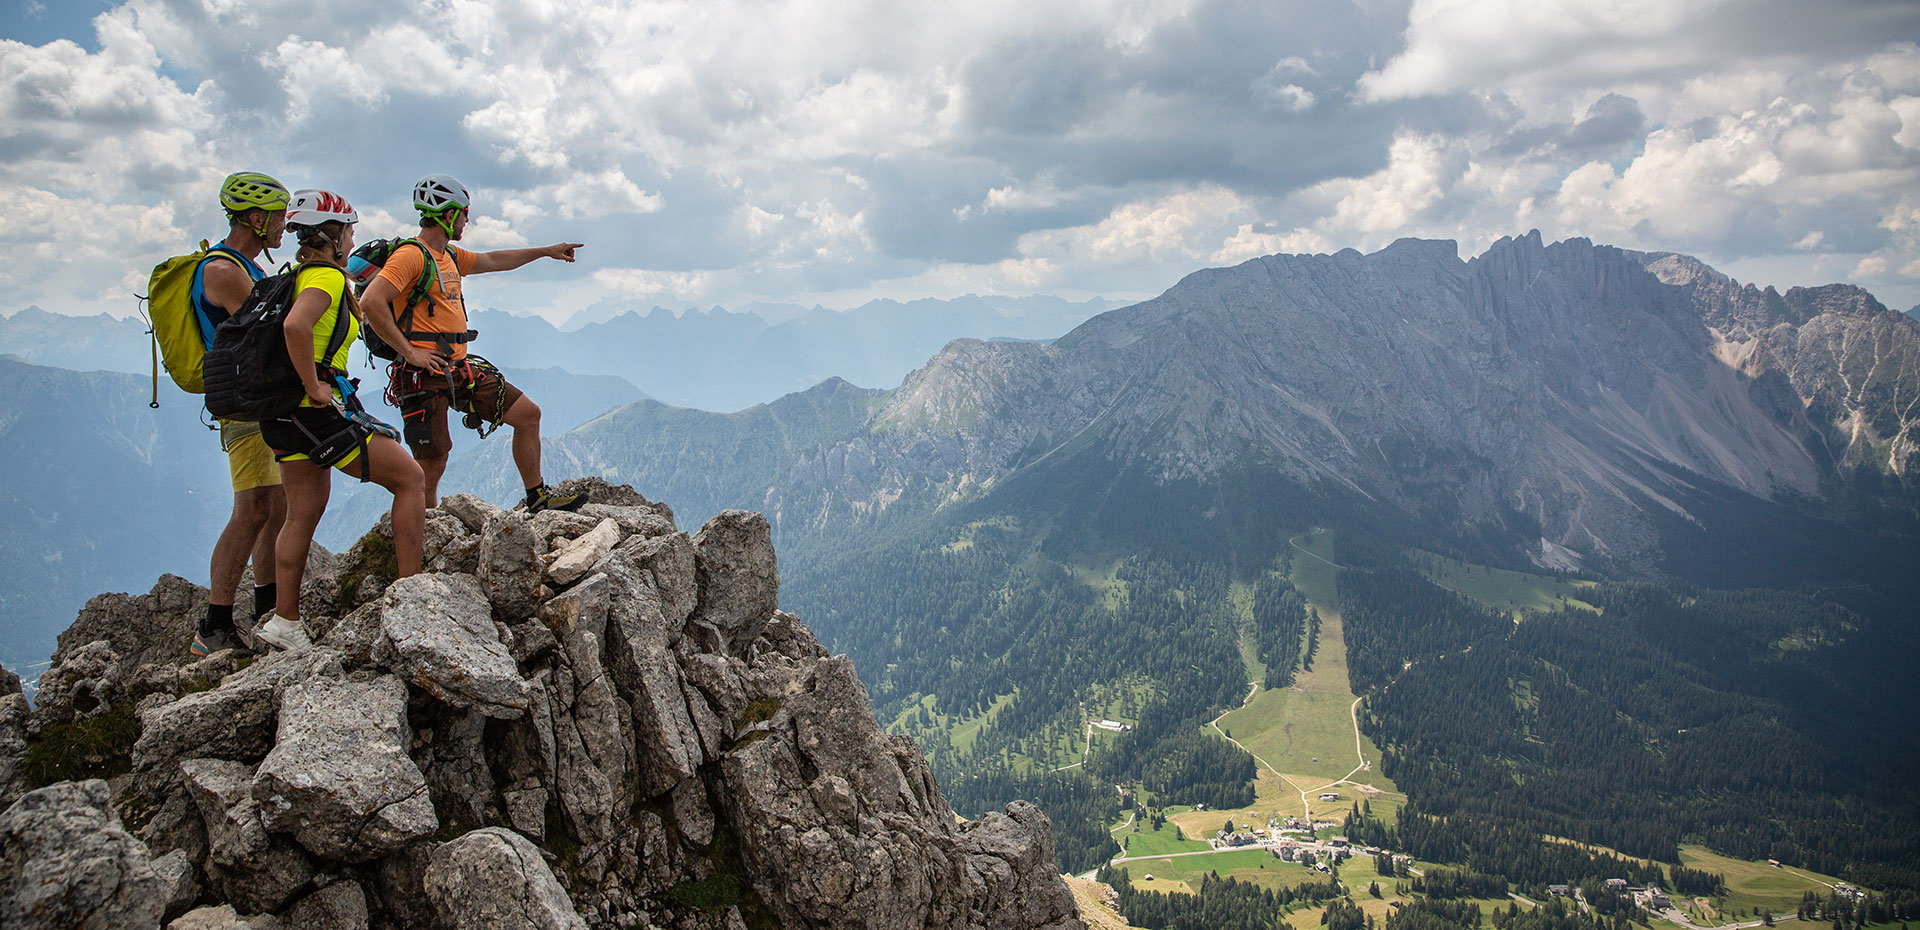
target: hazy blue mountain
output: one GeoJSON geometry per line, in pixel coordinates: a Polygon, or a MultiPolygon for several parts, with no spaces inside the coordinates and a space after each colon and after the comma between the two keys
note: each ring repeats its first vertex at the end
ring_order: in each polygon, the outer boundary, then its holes
{"type": "Polygon", "coordinates": [[[193,411],[198,407],[163,378],[162,409],[148,408],[149,379],[124,373],[68,370],[34,365],[9,356],[0,359],[0,456],[0,591],[0,664],[13,669],[47,660],[56,632],[65,629],[88,598],[109,591],[145,592],[163,571],[204,581],[210,549],[231,510],[231,490],[217,434],[205,428],[193,411]]]}
{"type": "MultiPolygon", "coordinates": [[[[103,314],[81,317],[52,313],[31,306],[0,319],[0,350],[32,363],[81,371],[99,370],[146,374],[152,371],[151,343],[145,323],[137,317],[119,319],[103,314]]],[[[161,381],[168,379],[162,369],[161,381]]]]}
{"type": "Polygon", "coordinates": [[[849,311],[761,304],[734,312],[719,308],[674,313],[660,307],[607,314],[618,306],[599,307],[557,329],[540,320],[489,312],[475,313],[472,324],[482,334],[473,349],[504,365],[564,367],[571,372],[620,375],[667,404],[719,411],[738,410],[837,377],[865,387],[888,388],[954,338],[1052,339],[1115,303],[1095,300],[1076,303],[1048,297],[1013,298],[968,296],[951,300],[874,301],[849,311]]]}
{"type": "MultiPolygon", "coordinates": [[[[602,301],[579,312],[557,328],[543,319],[494,309],[474,312],[471,324],[482,334],[472,350],[511,370],[556,368],[575,373],[620,377],[668,403],[709,410],[739,410],[838,376],[866,387],[892,388],[915,367],[954,338],[1042,340],[1055,338],[1097,313],[1118,305],[1112,301],[968,296],[951,300],[875,301],[849,311],[761,302],[731,311],[720,307],[676,313],[659,307],[647,309],[619,301],[602,301]]],[[[148,375],[153,370],[146,326],[139,318],[72,317],[29,308],[0,319],[0,348],[33,363],[80,370],[106,370],[148,375]]]]}

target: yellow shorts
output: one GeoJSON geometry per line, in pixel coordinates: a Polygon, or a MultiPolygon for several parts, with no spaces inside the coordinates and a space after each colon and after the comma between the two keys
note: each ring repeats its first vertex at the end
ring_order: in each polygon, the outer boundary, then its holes
{"type": "Polygon", "coordinates": [[[278,465],[271,450],[262,437],[260,423],[233,421],[220,421],[221,448],[227,453],[233,491],[239,492],[261,487],[277,486],[282,482],[278,465]]]}

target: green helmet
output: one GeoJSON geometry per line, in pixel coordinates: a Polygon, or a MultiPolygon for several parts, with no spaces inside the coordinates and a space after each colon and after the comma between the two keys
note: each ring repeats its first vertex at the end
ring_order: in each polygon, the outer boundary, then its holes
{"type": "Polygon", "coordinates": [[[228,176],[221,185],[220,200],[223,207],[230,213],[237,213],[253,209],[274,210],[284,210],[290,205],[289,191],[277,180],[265,174],[254,172],[240,172],[228,176]]]}

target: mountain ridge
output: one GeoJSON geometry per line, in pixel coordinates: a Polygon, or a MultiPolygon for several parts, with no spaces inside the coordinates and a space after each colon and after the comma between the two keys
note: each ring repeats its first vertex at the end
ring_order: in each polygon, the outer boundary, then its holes
{"type": "MultiPolygon", "coordinates": [[[[1165,482],[1252,466],[1304,483],[1336,486],[1462,536],[1492,531],[1536,563],[1571,568],[1587,559],[1645,574],[1677,545],[1667,522],[1703,526],[1698,501],[1731,493],[1774,502],[1832,500],[1863,474],[1890,482],[1891,500],[1902,501],[1918,457],[1912,426],[1920,410],[1920,322],[1887,309],[1863,290],[1844,285],[1774,291],[1741,284],[1684,255],[1615,249],[1578,238],[1546,245],[1537,232],[1502,240],[1466,262],[1451,241],[1401,240],[1375,253],[1258,257],[1235,267],[1194,272],[1156,299],[1096,316],[1048,345],[955,340],[882,398],[868,423],[815,450],[791,450],[789,479],[740,491],[764,502],[769,494],[807,501],[808,515],[767,506],[781,522],[886,509],[918,487],[944,501],[989,489],[1019,469],[1089,443],[1165,482]]],[[[567,454],[650,481],[649,466],[592,452],[590,437],[565,437],[567,454]]],[[[624,413],[615,412],[597,435],[614,433],[624,413]]]]}

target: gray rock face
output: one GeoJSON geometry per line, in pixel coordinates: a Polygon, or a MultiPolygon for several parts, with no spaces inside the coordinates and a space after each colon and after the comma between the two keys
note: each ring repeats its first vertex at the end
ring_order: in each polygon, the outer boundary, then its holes
{"type": "Polygon", "coordinates": [[[27,728],[31,717],[31,708],[22,693],[18,677],[0,668],[0,810],[9,806],[27,790],[25,766],[27,728]]]}
{"type": "Polygon", "coordinates": [[[443,497],[438,505],[438,509],[451,515],[460,520],[469,533],[478,535],[484,532],[487,520],[494,514],[500,512],[500,508],[472,494],[463,492],[443,497]]]}
{"type": "Polygon", "coordinates": [[[146,849],[124,829],[110,805],[110,792],[105,782],[60,783],[28,793],[0,816],[0,926],[25,930],[109,930],[158,928],[169,892],[152,867],[146,849]]]}
{"type": "Polygon", "coordinates": [[[135,769],[148,769],[170,761],[185,758],[210,758],[252,761],[261,758],[272,748],[281,691],[289,684],[338,668],[339,655],[323,651],[273,652],[257,660],[247,668],[226,678],[214,689],[193,694],[140,713],[141,733],[132,753],[135,769]]]}
{"type": "Polygon", "coordinates": [[[302,846],[320,857],[357,863],[381,857],[439,828],[424,778],[406,751],[410,736],[406,716],[406,688],[397,678],[382,676],[363,682],[317,677],[290,688],[282,698],[276,744],[253,778],[251,789],[267,829],[293,835],[302,846]]]}
{"type": "MultiPolygon", "coordinates": [[[[800,620],[777,610],[778,572],[765,519],[728,511],[692,538],[672,527],[671,511],[627,490],[585,481],[592,513],[538,516],[457,502],[431,519],[443,558],[474,540],[479,573],[429,573],[387,584],[377,600],[353,608],[346,587],[374,584],[382,534],[363,536],[316,597],[347,615],[317,622],[321,646],[263,656],[240,671],[231,659],[135,669],[102,637],[66,653],[66,713],[81,715],[139,700],[134,773],[115,782],[115,802],[146,842],[135,841],[108,809],[106,783],[68,784],[28,796],[0,820],[0,906],[58,908],[62,928],[113,908],[142,907],[134,920],[92,924],[148,927],[202,902],[170,925],[214,930],[528,928],[737,930],[759,920],[802,930],[848,927],[935,930],[1068,930],[1079,925],[1057,875],[1045,816],[1021,805],[972,825],[957,822],[915,745],[882,733],[848,660],[831,657],[800,620]],[[10,842],[23,816],[65,824],[40,846],[10,842]],[[542,567],[548,538],[557,555],[542,567]]],[[[8,758],[8,704],[0,699],[0,774],[8,758]]]]}
{"type": "Polygon", "coordinates": [[[546,575],[559,586],[568,585],[579,579],[608,554],[622,538],[621,525],[608,516],[586,533],[553,553],[546,567],[546,575]]]}
{"type": "Polygon", "coordinates": [[[454,707],[473,707],[494,718],[519,717],[527,708],[526,684],[493,622],[493,608],[473,576],[424,573],[394,582],[383,597],[381,611],[381,636],[373,648],[373,659],[406,678],[408,682],[454,707]]]}
{"type": "Polygon", "coordinates": [[[288,910],[286,923],[291,927],[301,930],[368,930],[369,916],[365,894],[357,883],[346,880],[332,883],[299,901],[288,910]]]}
{"type": "Polygon", "coordinates": [[[729,509],[711,519],[693,539],[699,595],[692,622],[717,630],[727,643],[739,646],[755,640],[771,619],[778,597],[778,566],[766,517],[756,513],[729,509]]]}
{"type": "Polygon", "coordinates": [[[531,616],[537,607],[541,579],[540,550],[526,515],[519,511],[500,511],[489,516],[482,534],[477,577],[497,619],[510,624],[519,622],[531,616]]]}
{"type": "Polygon", "coordinates": [[[436,849],[426,875],[426,890],[451,930],[584,930],[586,922],[574,912],[572,901],[549,869],[536,847],[518,834],[499,828],[488,828],[469,833],[436,849]]]}
{"type": "Polygon", "coordinates": [[[198,759],[181,763],[182,781],[203,818],[207,840],[206,872],[215,893],[250,914],[277,910],[304,889],[316,872],[313,862],[291,840],[270,835],[262,819],[262,809],[250,792],[255,773],[249,765],[224,760],[198,759]]]}

